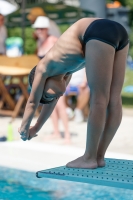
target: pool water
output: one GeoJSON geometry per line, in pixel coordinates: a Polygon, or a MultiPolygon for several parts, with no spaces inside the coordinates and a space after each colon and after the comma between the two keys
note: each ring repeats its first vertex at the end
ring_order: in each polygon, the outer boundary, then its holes
{"type": "Polygon", "coordinates": [[[102,186],[98,186],[89,184],[80,183],[65,181],[55,180],[43,178],[41,179],[36,178],[35,172],[29,172],[21,170],[14,169],[2,167],[0,167],[0,200],[77,200],[129,200],[133,200],[133,191],[121,189],[102,186]]]}
{"type": "Polygon", "coordinates": [[[20,184],[16,182],[1,180],[0,181],[0,186],[2,189],[0,196],[0,200],[3,199],[3,200],[7,199],[14,200],[14,199],[19,200],[31,199],[42,200],[40,199],[48,200],[53,199],[49,196],[51,196],[50,192],[46,192],[41,190],[32,188],[28,186],[20,184]]]}

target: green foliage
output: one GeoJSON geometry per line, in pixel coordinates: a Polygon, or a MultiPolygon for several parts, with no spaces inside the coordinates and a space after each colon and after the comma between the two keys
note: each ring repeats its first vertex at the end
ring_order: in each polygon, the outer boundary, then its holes
{"type": "MultiPolygon", "coordinates": [[[[127,67],[126,70],[124,83],[123,87],[130,85],[133,85],[133,70],[127,67]]],[[[123,94],[124,94],[124,93],[123,92],[123,94]]]]}
{"type": "Polygon", "coordinates": [[[106,3],[110,3],[114,1],[111,0],[106,0],[106,3]]]}
{"type": "Polygon", "coordinates": [[[14,28],[12,28],[8,29],[8,37],[21,37],[22,33],[21,29],[18,27],[14,28]]]}
{"type": "MultiPolygon", "coordinates": [[[[30,28],[31,27],[26,27],[25,30],[25,34],[24,49],[24,53],[27,54],[34,54],[36,50],[36,42],[33,37],[33,35],[34,29],[30,28]]],[[[22,29],[18,27],[14,27],[16,28],[9,28],[8,31],[8,37],[22,37],[22,29]]],[[[70,25],[65,24],[63,25],[60,25],[59,27],[61,31],[62,34],[69,26],[70,25]]]]}
{"type": "MultiPolygon", "coordinates": [[[[33,37],[33,31],[35,30],[31,29],[33,28],[27,27],[25,29],[25,39],[24,44],[25,42],[24,47],[24,53],[27,54],[34,54],[36,49],[36,42],[33,37]]],[[[9,28],[8,31],[8,37],[22,37],[22,29],[18,27],[14,27],[16,28],[9,28]]]]}
{"type": "Polygon", "coordinates": [[[126,5],[133,9],[133,1],[131,0],[122,0],[125,1],[125,5],[126,5]]]}
{"type": "Polygon", "coordinates": [[[127,0],[117,0],[124,6],[128,5],[127,4],[127,0]]]}
{"type": "Polygon", "coordinates": [[[129,53],[133,59],[133,28],[132,26],[131,31],[129,36],[130,42],[130,46],[129,53]]]}
{"type": "Polygon", "coordinates": [[[69,25],[67,24],[61,24],[63,25],[59,25],[59,26],[61,33],[65,32],[69,27],[69,25]]]}
{"type": "MultiPolygon", "coordinates": [[[[122,102],[123,106],[132,107],[133,107],[133,93],[128,93],[123,90],[122,91],[122,102]]],[[[123,88],[124,90],[124,87],[131,85],[133,85],[133,70],[132,70],[128,68],[126,68],[126,72],[125,77],[123,88]]]]}
{"type": "Polygon", "coordinates": [[[34,38],[33,39],[33,34],[34,30],[31,28],[25,28],[25,51],[23,51],[27,54],[34,54],[35,52],[37,47],[36,46],[36,42],[34,38]]]}

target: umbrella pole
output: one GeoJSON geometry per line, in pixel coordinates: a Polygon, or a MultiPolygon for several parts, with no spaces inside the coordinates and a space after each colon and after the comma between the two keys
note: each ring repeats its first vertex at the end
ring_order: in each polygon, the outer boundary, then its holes
{"type": "Polygon", "coordinates": [[[26,1],[24,0],[22,0],[22,32],[23,46],[23,54],[25,50],[25,13],[26,1]]]}

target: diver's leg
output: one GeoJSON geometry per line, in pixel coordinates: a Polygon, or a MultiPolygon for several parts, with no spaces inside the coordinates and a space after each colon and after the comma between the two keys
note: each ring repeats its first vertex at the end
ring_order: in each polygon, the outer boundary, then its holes
{"type": "Polygon", "coordinates": [[[107,118],[105,127],[102,135],[100,141],[97,154],[97,158],[98,166],[100,166],[101,167],[105,165],[104,158],[105,153],[118,128],[121,122],[122,116],[122,109],[121,92],[124,80],[125,70],[127,55],[129,46],[128,45],[123,49],[121,50],[116,52],[115,57],[114,63],[112,80],[110,92],[110,98],[107,110],[107,118]]]}
{"type": "Polygon", "coordinates": [[[89,113],[87,132],[86,147],[84,155],[77,159],[67,164],[68,167],[87,168],[95,168],[98,166],[97,163],[97,151],[100,137],[104,129],[106,117],[106,111],[109,100],[109,96],[112,77],[114,59],[115,53],[115,49],[111,46],[105,43],[101,42],[97,40],[90,40],[86,45],[85,57],[86,61],[86,71],[88,82],[90,89],[90,115],[89,113]]]}

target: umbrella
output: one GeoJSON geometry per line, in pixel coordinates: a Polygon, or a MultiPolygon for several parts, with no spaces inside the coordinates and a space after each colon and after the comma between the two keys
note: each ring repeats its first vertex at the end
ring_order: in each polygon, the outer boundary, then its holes
{"type": "MultiPolygon", "coordinates": [[[[49,18],[53,20],[58,24],[71,24],[83,17],[94,17],[95,15],[95,13],[94,12],[82,9],[80,7],[76,7],[67,5],[61,1],[57,0],[59,1],[56,3],[49,3],[48,0],[44,0],[38,1],[40,3],[32,3],[32,1],[29,1],[23,0],[20,6],[20,9],[8,16],[8,20],[7,25],[9,27],[15,27],[20,26],[23,22],[25,27],[31,26],[31,24],[29,20],[28,21],[27,16],[32,8],[35,7],[41,7],[45,12],[49,18]],[[26,6],[26,10],[25,8],[26,6]]],[[[52,1],[54,0],[50,0],[52,1]]]]}
{"type": "Polygon", "coordinates": [[[0,0],[0,13],[3,15],[7,15],[15,11],[19,8],[18,4],[13,0],[0,0]]]}

